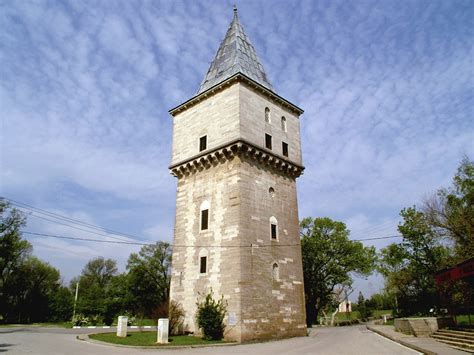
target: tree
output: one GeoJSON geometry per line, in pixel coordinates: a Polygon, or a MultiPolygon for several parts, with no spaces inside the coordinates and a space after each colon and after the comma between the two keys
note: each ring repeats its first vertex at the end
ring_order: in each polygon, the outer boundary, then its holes
{"type": "Polygon", "coordinates": [[[454,243],[458,262],[474,257],[474,163],[466,155],[462,160],[454,177],[452,187],[439,189],[435,195],[425,201],[423,211],[429,224],[436,232],[439,236],[450,238],[454,243]]]}
{"type": "Polygon", "coordinates": [[[352,281],[351,274],[367,276],[373,271],[375,260],[375,247],[364,247],[362,243],[349,240],[349,232],[344,223],[325,218],[313,218],[309,217],[302,220],[300,224],[300,230],[302,250],[307,323],[310,327],[317,319],[319,312],[331,303],[333,293],[337,285],[351,285],[352,281]]]}
{"type": "Polygon", "coordinates": [[[87,316],[92,316],[99,315],[103,316],[106,312],[106,302],[111,284],[113,279],[117,274],[116,260],[106,259],[99,257],[90,260],[85,266],[80,277],[76,278],[71,281],[71,291],[75,290],[76,284],[79,281],[79,296],[77,306],[77,313],[82,313],[87,316]]]}
{"type": "Polygon", "coordinates": [[[357,304],[357,309],[359,313],[362,320],[367,320],[372,314],[373,313],[371,308],[370,308],[368,303],[365,299],[362,293],[363,292],[359,292],[357,304]]]}
{"type": "Polygon", "coordinates": [[[397,227],[404,240],[398,244],[392,244],[381,250],[378,269],[386,279],[386,289],[395,295],[400,315],[425,314],[437,303],[436,291],[434,279],[435,272],[447,265],[450,256],[449,249],[441,244],[436,232],[431,226],[424,213],[414,207],[401,210],[400,214],[404,222],[397,227]]]}
{"type": "Polygon", "coordinates": [[[72,306],[72,299],[68,290],[61,285],[59,270],[31,255],[32,247],[28,241],[22,239],[21,229],[26,223],[26,219],[22,213],[14,208],[4,199],[0,199],[0,312],[4,322],[35,322],[52,320],[57,321],[69,319],[72,306]]]}
{"type": "Polygon", "coordinates": [[[132,253],[129,258],[127,266],[129,278],[130,291],[134,298],[135,311],[143,315],[150,315],[154,308],[158,307],[162,302],[167,302],[169,296],[171,257],[171,248],[169,243],[163,242],[157,242],[156,244],[143,246],[138,254],[132,253]]]}
{"type": "Polygon", "coordinates": [[[29,256],[19,268],[18,273],[18,286],[16,294],[16,300],[15,304],[18,316],[18,322],[38,322],[50,320],[52,316],[51,308],[54,298],[60,287],[60,275],[59,271],[48,263],[44,262],[33,256],[29,256]]]}
{"type": "Polygon", "coordinates": [[[0,199],[0,313],[5,321],[12,319],[12,303],[15,297],[15,289],[18,283],[18,272],[19,268],[24,261],[31,253],[32,248],[29,242],[21,238],[21,228],[26,224],[26,220],[22,213],[13,207],[4,199],[0,199]]]}

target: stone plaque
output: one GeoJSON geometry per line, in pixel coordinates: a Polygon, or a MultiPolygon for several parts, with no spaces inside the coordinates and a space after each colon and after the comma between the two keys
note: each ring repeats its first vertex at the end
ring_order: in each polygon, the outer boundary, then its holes
{"type": "Polygon", "coordinates": [[[232,312],[230,312],[228,316],[228,325],[231,326],[235,326],[237,324],[236,313],[232,312]]]}

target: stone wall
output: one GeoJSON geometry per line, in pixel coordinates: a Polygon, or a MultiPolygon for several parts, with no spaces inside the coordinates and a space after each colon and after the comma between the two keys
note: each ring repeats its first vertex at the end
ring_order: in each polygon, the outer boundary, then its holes
{"type": "MultiPolygon", "coordinates": [[[[223,296],[228,302],[226,338],[238,341],[244,341],[306,335],[303,280],[296,187],[295,178],[269,164],[260,163],[250,155],[229,152],[208,164],[195,165],[184,174],[180,174],[178,178],[172,273],[170,298],[180,303],[185,311],[185,324],[189,331],[197,333],[195,322],[196,303],[200,293],[205,295],[212,287],[215,297],[223,296]],[[205,200],[209,205],[209,229],[200,231],[200,206],[205,200]],[[278,240],[271,240],[270,217],[277,221],[278,240]],[[206,274],[199,273],[200,256],[208,256],[208,266],[206,274]],[[275,278],[274,263],[279,269],[275,278]],[[269,192],[270,186],[275,192],[269,192]]],[[[195,157],[199,152],[199,137],[207,134],[208,150],[223,145],[237,139],[245,139],[264,150],[264,133],[270,133],[274,138],[274,153],[281,156],[281,140],[289,143],[289,160],[301,165],[301,156],[298,117],[240,83],[236,83],[174,116],[173,149],[172,165],[195,157]],[[265,107],[270,107],[272,119],[270,124],[265,123],[265,107]],[[281,115],[287,118],[287,132],[281,129],[281,115]]]]}
{"type": "MultiPolygon", "coordinates": [[[[196,303],[200,293],[207,293],[211,287],[216,297],[223,295],[228,301],[228,312],[240,314],[239,278],[240,272],[240,256],[239,239],[240,207],[238,203],[239,189],[239,181],[238,170],[233,162],[226,162],[217,166],[192,175],[183,177],[178,180],[175,227],[170,298],[178,302],[183,306],[185,313],[185,324],[190,332],[197,332],[195,321],[196,303]],[[200,231],[200,206],[203,201],[210,202],[209,229],[205,231],[200,231]],[[199,268],[199,257],[204,252],[208,257],[208,270],[207,274],[201,274],[199,268]]],[[[234,330],[228,336],[240,341],[240,334],[234,330]]]]}
{"type": "Polygon", "coordinates": [[[438,329],[442,329],[454,325],[452,318],[448,317],[421,317],[417,318],[398,318],[394,320],[394,326],[396,331],[406,334],[410,335],[414,335],[418,337],[425,337],[435,333],[438,329]]]}
{"type": "Polygon", "coordinates": [[[206,99],[173,117],[173,134],[172,157],[172,164],[174,164],[191,157],[199,153],[199,138],[207,134],[207,148],[211,149],[240,137],[239,112],[239,83],[236,83],[231,86],[211,96],[206,99]]]}
{"type": "Polygon", "coordinates": [[[241,250],[241,281],[242,339],[247,340],[306,335],[303,281],[296,188],[295,180],[263,168],[251,160],[244,160],[241,165],[240,173],[241,205],[241,222],[240,237],[243,244],[252,245],[251,250],[241,250]],[[270,218],[275,217],[277,223],[277,241],[271,238],[270,218]],[[273,264],[278,265],[278,279],[273,276],[273,264]],[[274,188],[274,194],[269,193],[270,188],[274,188]]]}
{"type": "Polygon", "coordinates": [[[254,91],[245,84],[239,84],[240,110],[239,114],[240,124],[240,137],[260,147],[265,147],[265,133],[270,134],[273,138],[273,146],[272,151],[276,154],[282,156],[282,141],[288,143],[289,149],[289,159],[298,165],[302,165],[300,138],[300,128],[298,116],[258,93],[254,91]],[[265,107],[270,108],[270,123],[265,123],[265,107]],[[283,115],[286,119],[287,125],[287,132],[283,131],[281,125],[281,118],[283,115]]]}

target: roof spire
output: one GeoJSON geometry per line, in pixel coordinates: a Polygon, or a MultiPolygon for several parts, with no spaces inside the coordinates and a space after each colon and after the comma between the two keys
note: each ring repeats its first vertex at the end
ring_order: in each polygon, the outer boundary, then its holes
{"type": "Polygon", "coordinates": [[[237,13],[237,8],[234,4],[233,11],[233,18],[230,24],[224,39],[221,43],[216,55],[210,66],[206,75],[198,90],[197,94],[201,93],[213,86],[240,72],[256,82],[273,91],[272,86],[267,77],[263,67],[260,62],[257,56],[254,48],[244,31],[242,26],[239,21],[237,13]]]}

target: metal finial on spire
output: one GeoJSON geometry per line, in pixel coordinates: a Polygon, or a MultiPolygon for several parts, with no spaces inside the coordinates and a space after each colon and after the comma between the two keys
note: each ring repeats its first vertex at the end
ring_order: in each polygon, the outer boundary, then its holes
{"type": "Polygon", "coordinates": [[[233,9],[235,15],[237,15],[237,8],[236,4],[234,4],[233,9]]]}

